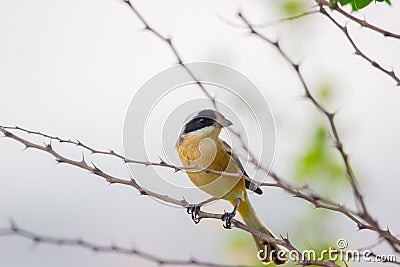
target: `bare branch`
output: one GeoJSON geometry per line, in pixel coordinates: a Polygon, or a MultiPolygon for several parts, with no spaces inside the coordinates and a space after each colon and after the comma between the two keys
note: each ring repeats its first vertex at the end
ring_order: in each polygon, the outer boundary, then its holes
{"type": "Polygon", "coordinates": [[[283,22],[295,20],[314,14],[318,13],[317,9],[312,11],[309,11],[305,12],[292,16],[283,18],[273,21],[265,23],[259,24],[253,24],[253,27],[258,28],[264,28],[269,27],[274,25],[279,24],[283,22]]]}
{"type": "Polygon", "coordinates": [[[352,189],[356,205],[359,210],[354,214],[348,214],[347,210],[343,208],[330,208],[328,209],[339,211],[357,223],[359,229],[368,229],[376,232],[388,242],[395,251],[400,252],[400,240],[391,234],[389,230],[385,230],[381,228],[376,220],[372,218],[372,217],[368,211],[355,176],[349,161],[347,153],[345,151],[339,135],[337,129],[334,119],[336,114],[330,112],[318,102],[316,98],[311,93],[300,71],[300,65],[293,62],[283,50],[280,46],[279,41],[273,41],[263,34],[255,29],[249,21],[240,11],[238,15],[248,28],[251,34],[256,36],[265,42],[275,47],[284,59],[295,71],[305,91],[305,97],[309,99],[316,109],[322,113],[327,119],[332,132],[332,137],[339,152],[343,160],[346,172],[346,175],[352,189]],[[359,224],[360,221],[356,219],[354,215],[355,215],[363,219],[366,223],[359,224]]]}
{"type": "MultiPolygon", "coordinates": [[[[159,264],[157,265],[191,266],[221,267],[239,267],[239,265],[233,265],[214,263],[198,260],[193,258],[185,260],[173,259],[165,259],[149,253],[133,248],[127,248],[119,246],[113,244],[108,246],[95,244],[81,239],[71,239],[55,237],[52,237],[41,235],[28,231],[17,226],[13,223],[10,228],[4,228],[0,229],[0,236],[19,236],[32,241],[38,244],[51,244],[61,246],[67,246],[78,247],[100,253],[108,253],[134,256],[159,264]]],[[[244,267],[249,267],[251,266],[246,266],[240,265],[244,267]]]]}
{"type": "Polygon", "coordinates": [[[339,6],[336,1],[315,0],[319,6],[326,6],[336,11],[351,20],[363,27],[367,28],[371,30],[379,33],[386,37],[391,37],[396,39],[400,39],[400,34],[397,34],[381,28],[372,24],[367,22],[366,20],[360,19],[348,13],[339,7],[339,6]]]}
{"type": "Polygon", "coordinates": [[[320,5],[320,13],[321,13],[330,19],[334,24],[336,26],[342,31],[352,46],[355,50],[355,54],[361,57],[368,62],[374,67],[384,73],[390,77],[395,81],[397,86],[400,86],[400,79],[392,69],[389,69],[385,68],[380,64],[376,61],[372,59],[363,52],[361,50],[350,35],[347,26],[343,26],[338,23],[326,10],[323,6],[324,5],[320,5]]]}
{"type": "Polygon", "coordinates": [[[142,187],[132,178],[128,180],[113,176],[104,172],[98,167],[93,164],[89,165],[84,159],[80,161],[65,157],[55,151],[50,143],[42,145],[36,144],[20,137],[1,127],[0,126],[0,131],[5,135],[3,136],[8,137],[17,141],[24,145],[26,149],[31,148],[43,151],[53,156],[58,163],[63,163],[75,166],[82,169],[86,170],[106,180],[110,184],[122,184],[130,186],[136,189],[143,195],[148,195],[158,199],[162,201],[184,207],[186,207],[190,204],[184,200],[177,200],[164,195],[159,194],[146,189],[142,187]]]}
{"type": "Polygon", "coordinates": [[[174,55],[176,59],[178,64],[182,65],[182,66],[191,77],[195,83],[197,83],[200,88],[207,97],[208,98],[209,98],[212,103],[212,104],[216,109],[216,103],[215,98],[211,96],[202,83],[197,79],[195,75],[184,62],[173,42],[171,37],[165,37],[158,31],[154,29],[138,11],[132,4],[129,0],[121,0],[128,5],[128,6],[138,18],[144,25],[145,29],[151,32],[159,39],[168,45],[168,46],[174,55]]]}
{"type": "Polygon", "coordinates": [[[172,169],[176,172],[179,171],[197,171],[216,174],[226,176],[244,178],[249,181],[253,183],[258,184],[258,182],[253,180],[249,177],[245,176],[241,173],[232,173],[214,170],[200,167],[196,165],[190,166],[179,166],[168,163],[163,160],[161,160],[158,162],[145,161],[134,159],[125,158],[125,156],[112,150],[102,150],[91,147],[78,140],[66,139],[36,131],[29,130],[18,126],[1,126],[0,124],[0,128],[6,130],[16,130],[21,131],[26,133],[40,136],[63,143],[71,144],[77,146],[81,147],[87,150],[92,154],[99,154],[112,156],[122,160],[125,163],[130,164],[130,163],[143,165],[148,166],[153,166],[164,167],[172,169]]]}
{"type": "MultiPolygon", "coordinates": [[[[356,223],[360,229],[370,229],[370,226],[363,221],[361,217],[359,220],[359,213],[333,201],[328,199],[312,190],[307,184],[303,185],[299,185],[293,184],[271,171],[264,169],[260,165],[260,169],[268,173],[268,175],[276,182],[272,183],[261,183],[260,186],[267,186],[280,188],[297,198],[302,199],[310,203],[316,208],[321,208],[341,213],[356,223]]],[[[194,170],[207,172],[222,175],[239,177],[243,175],[240,174],[232,173],[227,173],[208,169],[200,168],[196,166],[188,167],[184,167],[168,164],[163,161],[159,163],[155,162],[125,159],[122,155],[117,153],[112,150],[99,150],[86,145],[79,141],[75,141],[71,139],[65,139],[36,131],[28,130],[19,126],[12,127],[0,126],[0,129],[9,130],[16,130],[31,134],[37,135],[57,141],[61,143],[69,143],[83,148],[94,154],[98,153],[118,158],[125,162],[132,162],[147,166],[151,165],[154,166],[170,168],[174,170],[194,170]]],[[[115,176],[111,182],[133,186],[143,195],[147,195],[146,189],[140,188],[138,189],[134,182],[121,179],[116,179],[115,176]]],[[[173,202],[169,202],[170,199],[166,199],[166,196],[161,196],[162,200],[173,204],[177,204],[178,200],[174,200],[173,202]]],[[[95,167],[99,176],[107,175],[97,167],[95,167]]],[[[242,177],[252,182],[257,182],[247,177],[242,177]]],[[[28,144],[24,143],[25,147],[33,147],[28,144]]],[[[154,192],[150,192],[149,195],[153,196],[154,192]]],[[[13,138],[13,136],[9,136],[8,137],[13,138]]],[[[211,216],[207,215],[202,216],[211,216]]]]}
{"type": "MultiPolygon", "coordinates": [[[[271,40],[256,30],[255,25],[250,23],[240,12],[239,17],[245,22],[245,27],[264,41],[274,46],[282,56],[295,70],[305,90],[305,95],[313,104],[328,119],[334,141],[344,163],[348,180],[352,188],[357,207],[355,211],[336,203],[317,194],[306,185],[302,186],[293,185],[273,172],[259,165],[256,159],[246,146],[238,132],[232,131],[242,142],[243,148],[249,153],[252,164],[269,174],[275,182],[271,183],[264,183],[260,185],[282,188],[287,192],[312,204],[317,208],[322,208],[341,213],[356,223],[360,229],[368,229],[376,232],[391,245],[393,249],[399,252],[400,242],[398,238],[391,234],[389,230],[382,230],[377,221],[372,218],[367,209],[358,185],[334,122],[335,113],[331,113],[317,101],[311,93],[300,71],[300,65],[293,62],[280,47],[279,42],[271,40]]],[[[133,178],[127,179],[120,178],[106,173],[93,164],[89,165],[85,160],[77,161],[63,156],[54,150],[51,144],[39,145],[31,142],[14,134],[6,129],[14,129],[42,136],[59,142],[72,144],[84,148],[94,154],[102,154],[112,156],[120,159],[127,163],[165,167],[180,171],[196,170],[230,176],[242,176],[242,174],[225,173],[192,166],[188,167],[178,166],[164,162],[153,162],[128,159],[112,150],[96,150],[76,140],[64,139],[38,132],[31,131],[18,127],[0,127],[0,130],[4,135],[21,143],[27,148],[31,148],[43,151],[51,155],[60,163],[65,163],[88,171],[104,179],[111,184],[121,184],[130,186],[139,191],[141,195],[151,196],[165,202],[186,208],[191,205],[185,200],[178,200],[146,189],[139,185],[133,178]]],[[[49,237],[42,237],[16,227],[9,232],[5,229],[0,230],[0,235],[9,234],[19,235],[37,242],[67,245],[75,245],[98,251],[134,254],[160,264],[219,266],[227,265],[216,265],[195,260],[165,260],[139,251],[131,252],[127,249],[114,246],[107,247],[95,245],[82,240],[60,239],[49,237]]],[[[169,47],[179,64],[183,66],[187,72],[211,101],[216,109],[216,103],[215,98],[211,96],[204,86],[184,63],[178,51],[171,38],[163,36],[160,32],[154,29],[128,0],[123,0],[144,25],[144,28],[152,33],[169,47]]],[[[322,6],[326,6],[326,1],[316,0],[320,5],[320,11],[334,22],[346,35],[358,54],[368,61],[375,67],[393,78],[400,86],[400,81],[394,72],[387,70],[361,52],[351,38],[346,28],[337,23],[322,6]]],[[[232,220],[233,226],[260,237],[265,241],[281,245],[293,252],[301,254],[287,239],[276,239],[249,227],[236,220],[232,220]]],[[[298,261],[299,265],[339,266],[331,261],[312,261],[308,259],[298,261]]],[[[199,219],[208,218],[222,220],[222,214],[216,214],[200,211],[199,219]]],[[[399,38],[394,35],[389,35],[382,30],[365,22],[364,26],[359,21],[352,19],[361,25],[394,38],[399,38]]],[[[301,17],[315,12],[307,12],[296,17],[301,17]]],[[[284,19],[279,21],[289,20],[293,18],[284,19]]],[[[339,9],[332,8],[341,13],[339,9]]]]}
{"type": "MultiPolygon", "coordinates": [[[[0,129],[16,130],[31,134],[37,135],[63,143],[69,143],[83,148],[89,151],[93,154],[101,154],[106,155],[120,159],[126,163],[133,163],[146,166],[153,166],[170,168],[176,171],[190,171],[190,170],[206,172],[226,176],[241,177],[253,183],[257,184],[259,183],[242,174],[222,172],[196,166],[178,166],[164,162],[166,161],[157,162],[143,161],[123,158],[124,156],[112,150],[101,150],[93,148],[79,141],[75,141],[71,139],[64,139],[57,136],[50,135],[16,126],[15,127],[5,126],[0,126],[0,129]]],[[[334,211],[338,211],[343,213],[342,209],[344,209],[346,214],[356,214],[356,212],[351,210],[320,195],[311,189],[308,184],[300,185],[293,184],[279,176],[274,172],[263,169],[263,165],[259,168],[267,173],[275,182],[264,182],[258,185],[261,186],[265,186],[281,188],[282,189],[294,196],[309,202],[317,208],[325,208],[334,211]]],[[[360,220],[354,221],[359,225],[363,224],[360,220]]]]}
{"type": "MultiPolygon", "coordinates": [[[[129,180],[120,178],[106,173],[93,164],[90,167],[84,160],[78,161],[63,156],[54,150],[50,144],[38,145],[22,138],[1,127],[0,130],[4,135],[4,136],[15,140],[24,145],[25,147],[43,151],[53,156],[58,163],[63,163],[77,167],[88,171],[104,179],[111,184],[121,184],[133,187],[138,190],[141,195],[150,196],[167,203],[173,204],[184,208],[188,208],[192,205],[185,200],[178,200],[162,194],[151,191],[142,187],[132,178],[129,180]]],[[[267,242],[278,244],[283,246],[299,255],[299,263],[304,266],[314,265],[325,266],[339,266],[331,261],[314,261],[310,260],[296,249],[293,246],[288,239],[277,239],[249,227],[235,219],[231,220],[233,227],[243,230],[259,237],[267,242]]],[[[223,220],[223,214],[217,214],[199,211],[198,216],[199,220],[208,218],[211,219],[223,220]]],[[[39,135],[46,136],[58,140],[59,138],[45,134],[39,133],[39,135]]],[[[18,127],[18,130],[23,129],[18,127]]],[[[33,133],[38,134],[38,132],[34,132],[33,133]]]]}
{"type": "MultiPolygon", "coordinates": [[[[177,260],[163,259],[152,254],[141,251],[142,250],[125,248],[115,245],[111,245],[107,246],[103,245],[99,245],[80,239],[71,239],[55,237],[51,237],[37,234],[18,227],[14,222],[9,228],[0,228],[0,236],[19,236],[31,240],[36,243],[41,243],[65,246],[71,246],[85,248],[97,252],[104,252],[117,254],[134,255],[139,257],[159,264],[160,265],[178,265],[182,266],[187,265],[205,266],[214,267],[234,267],[238,265],[230,265],[206,262],[194,259],[184,260],[177,260]]],[[[268,235],[257,231],[236,220],[232,221],[234,227],[241,229],[255,235],[259,235],[268,242],[275,243],[286,247],[295,253],[300,258],[305,256],[293,246],[287,238],[281,240],[273,238],[268,235]]],[[[341,267],[332,261],[324,261],[304,259],[298,262],[303,266],[315,265],[320,266],[341,267]]],[[[200,215],[204,218],[215,218],[213,217],[207,217],[206,213],[200,211],[200,215]]],[[[239,265],[245,267],[249,267],[246,265],[239,265]]]]}
{"type": "MultiPolygon", "coordinates": [[[[264,28],[272,26],[279,24],[283,22],[295,20],[314,14],[319,13],[319,11],[315,10],[311,11],[304,12],[293,16],[292,16],[264,23],[257,24],[253,24],[253,27],[258,28],[264,28]]],[[[241,29],[246,29],[247,27],[243,25],[230,20],[226,18],[221,15],[218,15],[219,19],[225,23],[233,27],[241,29]]]]}

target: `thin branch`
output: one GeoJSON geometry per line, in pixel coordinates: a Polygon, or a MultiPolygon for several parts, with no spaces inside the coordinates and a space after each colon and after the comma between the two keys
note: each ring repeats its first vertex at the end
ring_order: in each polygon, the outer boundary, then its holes
{"type": "Polygon", "coordinates": [[[395,81],[397,86],[400,86],[400,79],[392,69],[389,69],[385,68],[380,64],[376,61],[372,59],[363,52],[361,50],[350,35],[347,26],[343,26],[336,21],[326,10],[323,6],[324,5],[320,5],[320,13],[321,13],[331,20],[334,24],[336,26],[342,31],[352,46],[355,50],[355,54],[359,56],[368,62],[375,68],[379,70],[384,73],[390,77],[395,81]]]}
{"type": "MultiPolygon", "coordinates": [[[[169,203],[184,207],[188,207],[190,204],[184,200],[177,200],[145,189],[136,183],[134,179],[127,180],[115,177],[105,173],[93,164],[91,166],[86,163],[84,159],[81,161],[76,161],[64,157],[54,151],[50,144],[42,146],[32,143],[17,136],[2,128],[0,130],[6,136],[14,139],[22,143],[28,148],[32,148],[44,151],[52,155],[60,163],[66,163],[89,171],[103,178],[110,183],[117,183],[131,186],[138,190],[143,195],[148,195],[169,203]]],[[[215,108],[216,104],[215,99],[209,94],[202,84],[198,81],[193,73],[187,68],[173,43],[170,38],[165,37],[149,25],[143,17],[133,6],[130,2],[125,0],[125,2],[145,26],[145,29],[153,33],[161,40],[167,44],[175,56],[179,64],[183,66],[188,73],[212,102],[215,108]]],[[[314,204],[321,205],[321,198],[311,195],[303,194],[298,190],[290,187],[290,185],[284,183],[282,179],[273,173],[271,177],[277,182],[275,183],[264,183],[265,186],[274,186],[282,188],[295,195],[304,199],[314,204]],[[289,191],[286,188],[292,189],[289,191]]],[[[275,239],[248,227],[236,220],[233,220],[233,226],[263,238],[265,241],[275,243],[284,246],[292,251],[297,251],[290,243],[288,239],[275,239]]],[[[270,42],[275,45],[288,62],[295,68],[306,90],[306,95],[313,103],[316,107],[326,115],[333,125],[333,120],[334,114],[327,112],[311,95],[299,71],[299,66],[291,62],[281,50],[278,42],[270,42]],[[332,114],[330,120],[328,114],[332,114]]],[[[338,266],[334,263],[329,261],[317,262],[306,260],[298,263],[305,265],[338,266]]],[[[222,214],[213,214],[204,212],[200,212],[199,217],[204,218],[221,219],[222,214]]],[[[118,157],[122,157],[121,159],[126,160],[123,156],[111,151],[96,151],[91,153],[107,154],[118,157]]],[[[363,224],[360,220],[359,229],[368,229],[376,231],[375,226],[363,224]]],[[[349,211],[342,206],[337,206],[339,207],[336,211],[343,213],[349,213],[348,217],[353,216],[352,211],[349,211]]],[[[162,163],[154,163],[154,165],[168,167],[176,169],[173,165],[168,166],[162,163]]],[[[90,150],[90,148],[77,141],[78,145],[90,150]]],[[[142,164],[147,165],[145,161],[136,161],[132,163],[142,164]]],[[[251,26],[252,34],[258,34],[251,26]]],[[[388,235],[385,239],[390,238],[391,234],[387,229],[388,235]]],[[[329,204],[338,205],[328,200],[326,200],[329,204]]],[[[337,138],[337,146],[341,143],[339,138],[337,138]]],[[[241,133],[236,133],[239,138],[241,133]]],[[[56,138],[47,135],[48,138],[56,138]]],[[[344,161],[347,162],[347,155],[344,161]]],[[[356,189],[359,186],[355,183],[356,189]]],[[[363,214],[356,214],[364,217],[363,214]]],[[[350,164],[348,169],[351,171],[350,164]]],[[[254,164],[254,155],[252,161],[254,164]]],[[[325,206],[319,206],[325,208],[325,206]]]]}
{"type": "Polygon", "coordinates": [[[305,12],[292,16],[283,18],[273,21],[265,23],[258,24],[254,24],[253,27],[258,28],[264,28],[269,27],[274,25],[279,24],[283,22],[296,20],[310,15],[318,13],[318,11],[317,10],[314,10],[305,12]]]}
{"type": "MultiPolygon", "coordinates": [[[[57,136],[41,133],[43,132],[29,130],[18,126],[0,126],[0,129],[21,131],[26,133],[40,136],[63,143],[72,144],[83,148],[89,151],[93,154],[101,154],[106,155],[120,159],[126,163],[133,163],[148,166],[166,167],[174,170],[175,172],[180,171],[186,171],[193,170],[216,174],[223,176],[230,176],[243,178],[257,184],[257,181],[255,181],[250,178],[239,173],[230,173],[213,170],[196,166],[178,166],[164,162],[165,161],[157,162],[144,161],[128,159],[113,150],[99,150],[82,143],[82,142],[69,139],[64,139],[57,136]]],[[[323,208],[335,211],[339,211],[346,214],[356,214],[356,212],[351,210],[320,195],[311,189],[308,184],[300,185],[293,184],[279,176],[275,173],[264,169],[261,165],[259,169],[269,173],[267,174],[276,182],[264,182],[258,185],[260,186],[264,186],[281,188],[295,197],[302,199],[309,202],[317,208],[323,208]],[[341,211],[345,209],[345,212],[341,211]]],[[[363,224],[360,220],[354,221],[359,225],[363,224]]]]}
{"type": "MultiPolygon", "coordinates": [[[[210,100],[214,108],[218,110],[215,99],[205,88],[202,83],[198,80],[194,74],[187,66],[180,55],[177,49],[173,43],[171,38],[164,37],[161,33],[151,26],[140,12],[132,5],[131,1],[127,0],[121,0],[127,5],[144,25],[146,30],[151,32],[160,40],[167,44],[170,49],[174,55],[178,62],[178,64],[182,65],[186,71],[203,92],[210,100]]],[[[248,154],[251,160],[250,161],[255,167],[259,167],[259,162],[246,144],[240,133],[231,128],[228,128],[228,131],[237,137],[238,137],[242,147],[248,154]]],[[[211,170],[205,170],[209,172],[215,173],[215,171],[211,170]]],[[[267,169],[266,173],[270,172],[267,169]]],[[[258,182],[254,183],[258,185],[258,182]]],[[[246,179],[251,179],[247,177],[246,179]]]]}
{"type": "MultiPolygon", "coordinates": [[[[133,187],[140,192],[141,195],[150,196],[167,203],[173,204],[182,207],[187,208],[192,205],[185,200],[178,200],[146,189],[141,186],[132,178],[129,180],[123,179],[106,173],[92,163],[92,165],[87,164],[85,160],[77,161],[63,156],[54,150],[51,144],[38,145],[22,138],[1,127],[0,130],[4,135],[4,136],[15,140],[24,145],[26,149],[31,148],[45,152],[53,156],[58,163],[63,163],[77,167],[88,171],[104,179],[111,184],[121,184],[133,187]]],[[[299,264],[306,266],[312,265],[327,266],[331,266],[340,267],[331,261],[315,261],[309,259],[295,248],[287,238],[283,239],[277,239],[249,227],[234,218],[231,222],[233,227],[240,229],[257,236],[265,241],[283,246],[299,255],[299,264]]],[[[198,215],[198,219],[212,219],[223,220],[223,214],[217,214],[199,211],[198,215]]]]}
{"type": "MultiPolygon", "coordinates": [[[[306,16],[318,13],[320,12],[316,10],[312,10],[314,11],[309,11],[298,14],[293,16],[287,17],[272,21],[264,23],[256,24],[252,25],[256,28],[264,28],[272,26],[288,21],[296,20],[300,18],[306,17],[306,16]]],[[[243,25],[230,20],[221,15],[218,15],[218,18],[225,23],[235,28],[244,29],[248,28],[247,27],[243,25]]]]}
{"type": "MultiPolygon", "coordinates": [[[[177,200],[164,195],[153,192],[146,189],[137,184],[135,180],[128,180],[115,177],[107,174],[98,167],[93,164],[90,167],[84,160],[80,161],[76,161],[62,156],[57,152],[53,148],[50,144],[46,145],[38,145],[19,137],[0,126],[0,130],[5,136],[13,139],[21,143],[27,148],[37,149],[48,153],[55,157],[57,162],[72,165],[87,170],[104,179],[111,184],[121,184],[133,187],[139,191],[143,195],[151,196],[165,202],[187,208],[191,205],[184,200],[177,200]]],[[[307,185],[301,186],[291,185],[285,180],[274,173],[270,171],[270,175],[277,183],[263,183],[262,186],[269,186],[281,188],[290,193],[294,196],[300,198],[309,202],[317,208],[322,208],[342,213],[357,223],[361,229],[370,229],[370,226],[357,219],[355,211],[352,211],[342,205],[333,202],[313,192],[307,185]]],[[[288,240],[282,239],[275,239],[249,228],[235,219],[233,222],[234,226],[238,228],[253,234],[259,235],[267,241],[279,244],[293,251],[293,247],[288,240]]],[[[69,139],[64,139],[39,132],[27,130],[20,127],[7,127],[23,131],[28,132],[49,138],[61,142],[76,142],[69,139]]],[[[214,214],[200,211],[198,219],[210,218],[215,219],[222,219],[222,214],[214,214]]],[[[100,151],[79,143],[77,145],[85,148],[91,151],[100,151]]],[[[103,153],[114,157],[116,154],[103,153]]],[[[304,265],[315,264],[315,262],[311,262],[304,265]]]]}
{"type": "MultiPolygon", "coordinates": [[[[141,13],[132,5],[131,1],[127,0],[121,0],[128,5],[128,6],[138,18],[144,25],[146,30],[151,32],[160,40],[167,44],[170,49],[178,62],[178,64],[182,65],[183,67],[193,80],[195,82],[210,101],[215,109],[218,110],[215,98],[209,93],[201,82],[197,79],[195,75],[184,62],[172,40],[170,37],[165,37],[158,31],[153,27],[150,26],[150,25],[141,13]]],[[[228,131],[239,138],[242,146],[246,151],[252,159],[252,162],[257,162],[254,155],[250,151],[248,147],[245,143],[240,133],[235,131],[231,128],[228,128],[228,131]]],[[[257,167],[258,163],[254,165],[257,167]]]]}
{"type": "Polygon", "coordinates": [[[61,143],[65,143],[70,144],[81,147],[87,150],[92,154],[99,154],[112,156],[122,160],[123,162],[128,164],[132,163],[147,166],[153,166],[164,167],[172,169],[176,172],[181,171],[196,171],[208,173],[217,174],[223,176],[227,176],[234,177],[243,178],[255,184],[260,183],[248,177],[241,173],[232,173],[214,170],[206,168],[201,167],[197,165],[187,166],[180,166],[168,163],[163,160],[159,162],[145,161],[135,159],[125,158],[122,154],[118,153],[113,150],[104,150],[96,149],[85,144],[78,140],[66,139],[60,138],[60,137],[47,134],[38,131],[34,131],[17,126],[1,126],[0,124],[0,128],[7,130],[16,130],[24,132],[29,134],[41,136],[61,143]]]}
{"type": "Polygon", "coordinates": [[[265,42],[277,49],[277,50],[288,64],[292,67],[299,79],[305,91],[305,97],[309,99],[316,108],[319,111],[327,118],[332,133],[332,137],[339,152],[343,160],[346,172],[346,175],[352,189],[356,205],[359,210],[355,215],[363,219],[366,223],[359,224],[353,214],[348,214],[345,209],[340,208],[342,207],[335,208],[335,210],[341,212],[354,221],[357,222],[359,229],[369,229],[375,231],[388,242],[395,251],[400,252],[400,240],[390,233],[389,229],[385,230],[381,228],[376,220],[372,218],[372,217],[368,211],[358,185],[357,181],[350,164],[347,153],[345,151],[342,142],[338,133],[334,118],[335,118],[335,113],[330,112],[318,102],[311,92],[301,73],[299,64],[294,63],[282,49],[280,45],[279,41],[273,41],[263,34],[254,28],[247,18],[243,14],[241,11],[238,15],[248,28],[251,34],[256,36],[265,42]]]}
{"type": "Polygon", "coordinates": [[[379,33],[386,37],[392,37],[390,38],[400,39],[400,34],[397,34],[381,28],[370,23],[369,23],[364,19],[360,19],[348,13],[339,7],[339,6],[336,1],[335,1],[316,0],[317,4],[321,6],[326,6],[336,11],[351,20],[357,23],[361,26],[367,28],[371,30],[379,33]]]}
{"type": "Polygon", "coordinates": [[[113,244],[108,246],[95,244],[81,239],[71,239],[39,235],[21,228],[12,223],[12,225],[8,228],[0,228],[0,236],[19,236],[32,241],[37,244],[49,244],[61,246],[65,246],[78,247],[100,253],[108,253],[135,256],[155,263],[159,265],[190,266],[222,267],[249,267],[251,266],[235,265],[230,265],[201,261],[193,258],[185,260],[175,259],[165,259],[149,253],[133,248],[127,248],[119,246],[113,244]]]}
{"type": "Polygon", "coordinates": [[[128,6],[137,17],[144,25],[144,29],[151,32],[152,33],[159,39],[163,42],[166,43],[174,55],[176,59],[178,64],[182,65],[182,66],[193,80],[194,82],[198,84],[198,85],[205,95],[209,98],[212,103],[212,104],[216,109],[216,101],[214,97],[210,95],[210,94],[206,89],[202,83],[197,79],[195,75],[184,62],[173,42],[171,37],[164,37],[161,33],[151,26],[150,25],[144,17],[133,5],[129,0],[121,0],[128,5],[128,6]]]}
{"type": "Polygon", "coordinates": [[[189,203],[185,200],[177,200],[164,195],[159,194],[146,189],[142,187],[132,178],[128,180],[116,177],[106,173],[92,163],[90,166],[83,157],[80,161],[65,157],[60,154],[53,149],[51,143],[41,145],[33,143],[18,136],[0,127],[0,132],[4,133],[4,136],[15,140],[19,142],[25,146],[25,149],[31,148],[45,152],[53,156],[58,163],[63,163],[75,166],[81,169],[86,170],[106,180],[110,184],[122,184],[130,186],[136,189],[143,195],[148,195],[165,202],[184,207],[188,207],[189,203]]]}
{"type": "MultiPolygon", "coordinates": [[[[370,226],[358,218],[358,212],[354,211],[343,205],[334,202],[317,193],[310,188],[308,184],[300,185],[293,184],[271,171],[263,169],[263,166],[260,166],[260,170],[267,172],[270,177],[276,182],[272,183],[262,183],[258,186],[267,186],[280,188],[297,198],[302,199],[310,203],[316,208],[322,208],[343,214],[344,215],[356,223],[360,229],[369,229],[370,226]]],[[[83,148],[89,151],[93,154],[103,154],[120,159],[124,162],[132,162],[143,165],[148,166],[150,165],[155,166],[170,168],[176,171],[191,169],[222,175],[239,177],[242,174],[220,172],[218,171],[207,169],[194,167],[184,167],[168,164],[163,161],[159,163],[155,162],[125,159],[122,155],[117,153],[112,150],[101,150],[93,148],[79,141],[75,141],[71,139],[66,139],[36,131],[29,130],[18,126],[0,126],[0,129],[21,131],[26,133],[40,136],[63,143],[72,144],[83,148]]],[[[113,183],[127,184],[127,180],[117,180],[114,176],[113,183]]],[[[145,189],[137,189],[145,196],[145,189]]],[[[243,177],[249,181],[256,182],[247,177],[243,177]]],[[[28,144],[23,144],[27,147],[32,147],[28,144]]],[[[159,199],[165,201],[167,199],[159,199]]],[[[8,137],[13,138],[13,136],[9,136],[8,137]]]]}

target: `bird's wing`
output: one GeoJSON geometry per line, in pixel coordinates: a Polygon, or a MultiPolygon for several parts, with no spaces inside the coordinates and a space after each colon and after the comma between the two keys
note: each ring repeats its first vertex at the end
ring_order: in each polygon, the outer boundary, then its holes
{"type": "MultiPolygon", "coordinates": [[[[233,151],[232,149],[225,141],[221,140],[224,145],[224,150],[229,154],[232,159],[237,165],[241,171],[244,175],[244,176],[249,177],[244,168],[238,157],[233,151]]],[[[258,194],[262,194],[263,192],[260,187],[253,183],[248,180],[245,180],[245,184],[246,188],[258,194]]]]}

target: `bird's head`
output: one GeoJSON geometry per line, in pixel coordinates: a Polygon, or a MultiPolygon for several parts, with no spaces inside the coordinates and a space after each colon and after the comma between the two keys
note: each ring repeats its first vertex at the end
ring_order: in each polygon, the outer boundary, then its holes
{"type": "Polygon", "coordinates": [[[220,112],[210,109],[206,109],[199,112],[185,124],[181,133],[181,137],[184,137],[188,135],[195,137],[204,138],[217,138],[219,135],[223,127],[227,127],[232,125],[232,122],[224,117],[220,112]]]}

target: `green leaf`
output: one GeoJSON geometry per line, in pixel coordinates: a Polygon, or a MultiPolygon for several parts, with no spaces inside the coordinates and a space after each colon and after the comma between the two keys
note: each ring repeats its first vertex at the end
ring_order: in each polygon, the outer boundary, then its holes
{"type": "Polygon", "coordinates": [[[352,0],[339,0],[339,2],[342,6],[350,3],[352,0]]]}
{"type": "MultiPolygon", "coordinates": [[[[337,0],[339,4],[343,6],[349,4],[352,6],[352,10],[355,11],[359,10],[369,5],[373,0],[337,0]]],[[[388,4],[389,5],[391,5],[391,1],[389,0],[375,0],[375,4],[377,2],[384,2],[388,4]]],[[[330,2],[334,2],[334,0],[330,0],[330,2]]]]}
{"type": "Polygon", "coordinates": [[[357,9],[358,10],[363,8],[369,5],[372,1],[373,0],[354,0],[355,6],[357,9]]]}

